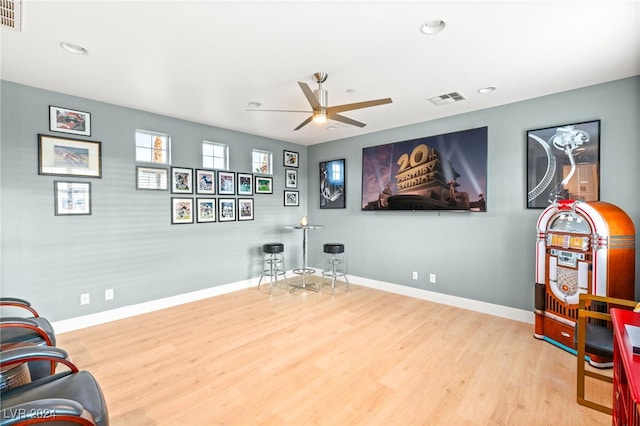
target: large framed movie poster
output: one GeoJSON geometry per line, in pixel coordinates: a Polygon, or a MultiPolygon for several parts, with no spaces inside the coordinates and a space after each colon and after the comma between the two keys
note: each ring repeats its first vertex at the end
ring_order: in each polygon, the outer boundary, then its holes
{"type": "Polygon", "coordinates": [[[474,212],[486,212],[487,158],[488,132],[487,126],[479,128],[363,148],[362,175],[362,191],[361,210],[452,210],[474,212]]]}

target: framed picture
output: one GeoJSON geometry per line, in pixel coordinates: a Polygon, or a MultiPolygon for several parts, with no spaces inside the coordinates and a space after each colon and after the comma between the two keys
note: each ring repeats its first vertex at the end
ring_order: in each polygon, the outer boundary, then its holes
{"type": "Polygon", "coordinates": [[[249,173],[237,173],[237,195],[253,195],[253,175],[249,173]]]}
{"type": "Polygon", "coordinates": [[[168,190],[168,170],[164,168],[137,166],[136,169],[136,189],[141,190],[168,190]]]}
{"type": "Polygon", "coordinates": [[[285,190],[284,193],[284,206],[299,206],[299,191],[289,191],[285,190]]]}
{"type": "Polygon", "coordinates": [[[233,172],[218,171],[217,176],[218,174],[218,193],[222,195],[231,195],[235,194],[235,173],[233,172]]]}
{"type": "Polygon", "coordinates": [[[50,105],[49,110],[50,131],[60,132],[86,136],[91,136],[91,114],[89,113],[50,105]]]}
{"type": "Polygon", "coordinates": [[[101,142],[80,140],[39,134],[38,157],[38,173],[41,175],[55,175],[102,178],[101,157],[101,142]]]}
{"type": "Polygon", "coordinates": [[[298,184],[298,171],[293,169],[285,169],[285,187],[288,188],[297,188],[298,184]]]}
{"type": "Polygon", "coordinates": [[[255,194],[273,194],[273,178],[264,176],[255,176],[255,194]]]}
{"type": "Polygon", "coordinates": [[[241,221],[254,220],[254,202],[253,198],[238,198],[238,220],[241,221]]]}
{"type": "Polygon", "coordinates": [[[87,182],[77,182],[55,181],[54,183],[55,215],[91,215],[91,184],[87,182]]]}
{"type": "Polygon", "coordinates": [[[215,171],[211,170],[196,169],[196,194],[215,194],[215,183],[216,185],[215,176],[215,171]]]}
{"type": "Polygon", "coordinates": [[[218,198],[218,218],[219,222],[236,221],[236,198],[218,198]]]}
{"type": "Polygon", "coordinates": [[[215,198],[196,198],[196,221],[199,223],[203,223],[216,222],[216,213],[217,207],[215,198]]]}
{"type": "Polygon", "coordinates": [[[193,193],[193,169],[187,168],[172,167],[171,170],[171,193],[178,193],[189,194],[193,193]]]}
{"type": "Polygon", "coordinates": [[[320,209],[341,208],[346,208],[345,161],[343,159],[319,162],[320,180],[320,209]]]}
{"type": "Polygon", "coordinates": [[[600,120],[569,124],[527,131],[527,208],[545,208],[557,199],[568,199],[584,201],[598,201],[600,175],[599,170],[600,120]]]}
{"type": "Polygon", "coordinates": [[[283,165],[286,167],[293,167],[298,168],[299,166],[299,156],[298,152],[289,151],[285,150],[284,152],[283,165]]]}
{"type": "Polygon", "coordinates": [[[361,211],[379,210],[386,211],[406,210],[415,211],[427,211],[442,210],[466,212],[486,212],[487,167],[488,161],[488,126],[476,128],[363,148],[362,167],[362,182],[361,211]]]}
{"type": "Polygon", "coordinates": [[[171,224],[190,224],[194,223],[193,204],[193,198],[187,198],[171,197],[171,224]]]}

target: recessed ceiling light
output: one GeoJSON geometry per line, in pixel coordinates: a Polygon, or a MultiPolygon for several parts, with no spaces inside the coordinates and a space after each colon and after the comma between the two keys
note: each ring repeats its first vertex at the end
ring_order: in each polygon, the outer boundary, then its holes
{"type": "Polygon", "coordinates": [[[253,108],[257,108],[261,106],[262,104],[260,102],[254,101],[250,101],[252,102],[248,102],[248,106],[253,108]]]}
{"type": "Polygon", "coordinates": [[[353,89],[348,89],[347,88],[346,93],[351,94],[352,94],[356,91],[353,89]]]}
{"type": "Polygon", "coordinates": [[[326,129],[331,131],[336,129],[336,127],[334,126],[329,126],[327,127],[326,128],[326,129]]]}
{"type": "Polygon", "coordinates": [[[61,42],[60,45],[63,49],[71,53],[79,55],[87,55],[88,51],[84,48],[80,46],[66,42],[61,42]]]}
{"type": "Polygon", "coordinates": [[[421,32],[428,35],[432,35],[436,34],[440,32],[444,29],[446,25],[444,21],[440,20],[429,20],[422,25],[420,29],[421,32]]]}
{"type": "Polygon", "coordinates": [[[484,87],[477,90],[479,94],[484,94],[492,92],[496,90],[496,87],[490,86],[486,87],[484,87]]]}

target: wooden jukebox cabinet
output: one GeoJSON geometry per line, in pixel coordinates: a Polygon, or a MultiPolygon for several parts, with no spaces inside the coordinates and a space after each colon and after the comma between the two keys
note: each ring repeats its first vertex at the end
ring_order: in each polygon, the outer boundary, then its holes
{"type": "MultiPolygon", "coordinates": [[[[579,293],[585,293],[634,300],[635,260],[635,229],[632,221],[626,213],[615,205],[605,202],[583,202],[572,200],[559,200],[545,209],[538,219],[537,228],[535,284],[535,326],[534,337],[545,340],[575,354],[574,327],[577,320],[579,293]]],[[[598,359],[594,355],[590,363],[603,367],[610,365],[611,360],[598,359]]]]}

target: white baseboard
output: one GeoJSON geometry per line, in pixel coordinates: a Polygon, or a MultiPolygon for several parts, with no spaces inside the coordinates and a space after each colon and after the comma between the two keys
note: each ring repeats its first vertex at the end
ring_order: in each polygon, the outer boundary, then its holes
{"type": "MultiPolygon", "coordinates": [[[[257,285],[259,278],[255,278],[192,292],[113,309],[96,313],[54,322],[52,324],[56,334],[60,334],[97,325],[192,302],[248,288],[257,285]]],[[[349,281],[362,286],[452,306],[514,320],[534,324],[534,313],[527,311],[465,298],[369,279],[348,274],[349,281]]],[[[288,273],[287,277],[296,277],[288,273]]]]}

